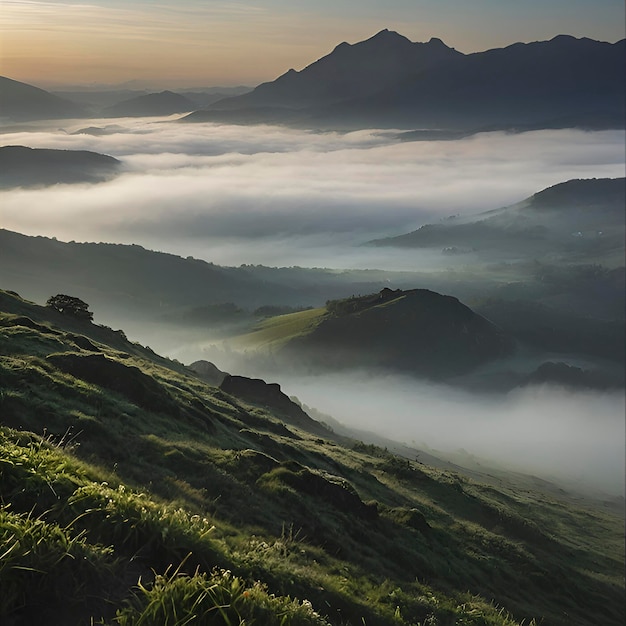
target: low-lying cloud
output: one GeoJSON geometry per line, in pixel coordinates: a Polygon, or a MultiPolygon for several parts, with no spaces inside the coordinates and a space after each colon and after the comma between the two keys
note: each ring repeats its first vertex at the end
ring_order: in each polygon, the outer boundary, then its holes
{"type": "Polygon", "coordinates": [[[593,490],[614,495],[624,494],[624,392],[573,391],[548,385],[522,388],[499,395],[480,394],[399,376],[374,376],[365,372],[351,374],[298,377],[280,376],[284,393],[297,396],[303,403],[331,416],[349,427],[371,432],[407,445],[453,453],[461,449],[470,455],[476,455],[487,469],[490,463],[556,480],[573,489],[593,490]]]}
{"type": "Polygon", "coordinates": [[[355,247],[368,239],[405,232],[452,214],[477,212],[512,204],[547,186],[573,178],[623,176],[623,132],[539,131],[520,134],[486,133],[455,141],[398,142],[393,131],[366,130],[348,133],[320,133],[273,126],[238,126],[207,124],[184,124],[170,118],[157,120],[129,119],[79,121],[61,131],[7,132],[1,138],[5,145],[92,150],[121,158],[125,172],[113,181],[96,185],[63,185],[42,189],[3,191],[3,227],[28,234],[55,236],[61,239],[138,243],[148,247],[226,264],[261,263],[276,265],[302,265],[415,269],[415,254],[401,255],[355,247]],[[72,134],[81,127],[95,126],[111,129],[106,135],[72,134]]]}

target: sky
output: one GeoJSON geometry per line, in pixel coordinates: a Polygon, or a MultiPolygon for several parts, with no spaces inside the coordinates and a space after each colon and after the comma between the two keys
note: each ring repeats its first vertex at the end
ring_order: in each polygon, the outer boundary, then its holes
{"type": "Polygon", "coordinates": [[[341,41],[352,43],[368,38],[385,27],[399,32],[413,41],[426,41],[437,36],[452,47],[466,53],[522,42],[544,40],[563,34],[614,42],[624,37],[625,8],[623,0],[373,0],[267,0],[263,2],[208,0],[180,0],[173,2],[138,0],[66,0],[60,1],[0,0],[0,75],[48,88],[75,86],[114,85],[130,82],[130,86],[152,88],[251,85],[274,79],[291,68],[299,70],[329,52],[341,41]]]}

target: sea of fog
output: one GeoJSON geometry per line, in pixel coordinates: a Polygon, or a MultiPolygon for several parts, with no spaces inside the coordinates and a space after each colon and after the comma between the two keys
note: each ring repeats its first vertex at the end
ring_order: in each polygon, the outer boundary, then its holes
{"type": "Polygon", "coordinates": [[[400,234],[453,215],[474,213],[515,203],[544,188],[573,178],[624,176],[624,131],[587,132],[575,130],[552,130],[510,134],[502,132],[483,133],[460,140],[399,142],[396,131],[366,130],[347,133],[306,131],[277,126],[244,126],[182,123],[173,118],[58,121],[52,129],[43,124],[4,130],[2,144],[47,148],[90,150],[118,157],[123,163],[124,173],[112,181],[95,185],[60,185],[50,188],[2,192],[3,227],[26,234],[52,236],[65,240],[137,243],[149,248],[199,258],[225,265],[256,264],[283,266],[422,270],[430,259],[416,252],[360,246],[370,239],[400,234]],[[100,136],[77,131],[98,127],[100,136]]]}
{"type": "MultiPolygon", "coordinates": [[[[63,240],[130,243],[227,265],[260,264],[279,266],[424,270],[431,260],[412,251],[365,247],[360,244],[374,238],[400,234],[453,215],[467,215],[516,203],[544,188],[574,178],[624,176],[624,131],[545,130],[515,134],[492,132],[452,141],[399,142],[394,131],[366,130],[344,134],[311,132],[276,126],[242,126],[182,123],[173,118],[78,120],[4,130],[1,144],[94,151],[115,156],[123,162],[123,174],[111,181],[95,185],[62,185],[41,189],[2,191],[2,227],[26,234],[51,236],[63,240]],[[104,134],[75,133],[86,126],[104,129],[104,134]]],[[[284,390],[344,423],[409,443],[452,452],[457,448],[531,472],[553,476],[610,493],[624,493],[624,393],[570,392],[554,387],[531,388],[497,396],[458,391],[405,378],[376,376],[375,380],[362,373],[346,376],[280,377],[284,390]]]]}
{"type": "Polygon", "coordinates": [[[625,398],[623,392],[574,391],[551,385],[542,385],[516,389],[506,394],[476,393],[401,376],[355,372],[348,374],[333,374],[302,377],[281,375],[282,391],[298,398],[301,402],[331,416],[346,426],[365,431],[418,448],[439,451],[444,455],[460,451],[477,457],[487,471],[490,464],[555,480],[570,489],[614,495],[624,495],[625,398]]]}

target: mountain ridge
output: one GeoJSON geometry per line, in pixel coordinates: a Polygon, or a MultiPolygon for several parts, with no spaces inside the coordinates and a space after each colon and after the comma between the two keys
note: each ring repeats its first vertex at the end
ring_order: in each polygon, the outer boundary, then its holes
{"type": "Polygon", "coordinates": [[[80,117],[86,114],[86,109],[81,105],[55,95],[43,89],[0,75],[0,117],[15,121],[26,121],[44,119],[52,119],[80,117]]]}
{"type": "Polygon", "coordinates": [[[623,77],[625,40],[610,43],[562,35],[547,41],[521,43],[466,55],[446,46],[441,40],[433,38],[427,43],[413,43],[397,33],[382,31],[370,39],[354,44],[344,43],[300,71],[290,70],[272,82],[264,83],[245,95],[219,101],[186,117],[184,121],[228,120],[232,122],[278,121],[282,111],[284,123],[312,127],[343,129],[373,127],[449,129],[469,131],[486,126],[508,128],[523,125],[549,126],[551,120],[560,118],[575,126],[606,124],[623,128],[626,95],[623,77]]]}

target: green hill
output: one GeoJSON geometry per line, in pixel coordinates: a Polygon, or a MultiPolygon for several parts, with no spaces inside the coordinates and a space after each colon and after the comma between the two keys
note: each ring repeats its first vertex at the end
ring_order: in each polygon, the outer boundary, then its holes
{"type": "Polygon", "coordinates": [[[533,623],[558,626],[624,623],[624,521],[600,506],[572,504],[534,490],[482,485],[458,473],[440,470],[391,454],[387,450],[339,436],[304,414],[276,388],[259,381],[232,380],[221,388],[206,384],[190,369],[127,340],[123,333],[28,302],[13,293],[0,291],[0,622],[4,624],[113,624],[414,625],[419,624],[505,626],[533,623]]]}
{"type": "Polygon", "coordinates": [[[509,355],[513,350],[513,341],[495,326],[452,297],[442,295],[425,289],[395,290],[385,288],[378,293],[328,302],[326,307],[272,318],[262,323],[251,333],[239,337],[233,344],[242,348],[256,348],[273,354],[277,359],[310,369],[325,368],[379,367],[409,372],[433,378],[445,378],[465,373],[486,362],[509,355]]]}

